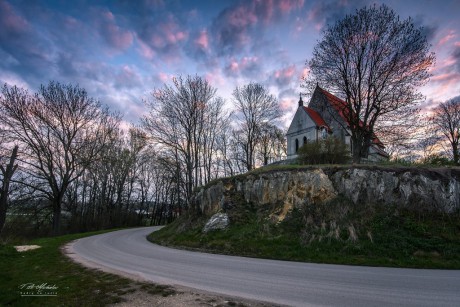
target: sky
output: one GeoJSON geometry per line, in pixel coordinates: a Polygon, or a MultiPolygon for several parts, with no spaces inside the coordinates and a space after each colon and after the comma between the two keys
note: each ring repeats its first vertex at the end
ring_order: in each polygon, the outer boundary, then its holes
{"type": "Polygon", "coordinates": [[[420,0],[410,1],[330,0],[320,1],[298,0],[253,0],[239,1],[209,0],[205,1],[175,0],[124,0],[112,1],[66,0],[47,1],[31,0],[0,0],[0,83],[20,86],[33,92],[51,80],[79,85],[87,90],[88,94],[122,115],[125,122],[138,124],[140,117],[148,113],[144,103],[152,92],[179,75],[196,74],[205,78],[217,89],[217,95],[223,97],[230,107],[233,88],[252,82],[262,83],[278,98],[283,115],[280,125],[287,128],[297,107],[303,75],[309,74],[305,64],[311,57],[313,48],[320,38],[325,27],[365,6],[385,3],[403,19],[410,17],[418,27],[422,27],[437,59],[431,70],[432,78],[421,90],[427,99],[421,105],[426,110],[441,102],[460,95],[460,0],[420,0]]]}

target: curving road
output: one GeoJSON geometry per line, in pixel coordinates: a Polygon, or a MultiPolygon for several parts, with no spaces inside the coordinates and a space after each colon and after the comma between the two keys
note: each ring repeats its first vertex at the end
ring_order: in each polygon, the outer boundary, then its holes
{"type": "Polygon", "coordinates": [[[332,305],[337,306],[460,306],[460,270],[429,270],[386,268],[315,264],[257,259],[201,253],[179,250],[158,246],[147,241],[146,236],[159,227],[146,227],[113,232],[77,240],[68,247],[70,253],[74,253],[76,257],[92,262],[99,266],[126,273],[133,274],[154,282],[179,285],[222,294],[275,303],[296,306],[332,305]]]}

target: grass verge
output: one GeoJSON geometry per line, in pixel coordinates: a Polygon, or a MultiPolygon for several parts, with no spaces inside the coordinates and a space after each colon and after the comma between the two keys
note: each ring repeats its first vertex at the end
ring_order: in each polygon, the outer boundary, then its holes
{"type": "Polygon", "coordinates": [[[38,245],[42,248],[19,253],[12,244],[0,245],[0,306],[103,306],[124,301],[123,295],[140,291],[155,295],[167,296],[175,293],[173,288],[166,286],[137,282],[112,274],[86,268],[73,262],[60,252],[60,247],[73,240],[101,233],[108,231],[95,232],[62,236],[58,237],[37,239],[26,243],[32,245],[38,245]],[[27,293],[34,294],[55,294],[55,296],[23,296],[27,293]],[[44,289],[40,292],[35,288],[42,286],[57,287],[53,290],[44,289]],[[34,289],[29,288],[34,284],[34,289]]]}
{"type": "MultiPolygon", "coordinates": [[[[164,245],[223,254],[237,255],[262,258],[323,263],[399,267],[422,268],[460,269],[460,218],[433,214],[427,215],[391,208],[377,210],[378,206],[366,211],[359,208],[354,209],[339,201],[293,211],[286,220],[278,224],[272,224],[252,206],[241,208],[237,219],[233,218],[231,225],[227,230],[203,233],[202,229],[207,219],[203,217],[183,217],[159,231],[153,233],[148,237],[150,241],[164,245]]],[[[238,216],[229,212],[230,217],[238,216]]]]}

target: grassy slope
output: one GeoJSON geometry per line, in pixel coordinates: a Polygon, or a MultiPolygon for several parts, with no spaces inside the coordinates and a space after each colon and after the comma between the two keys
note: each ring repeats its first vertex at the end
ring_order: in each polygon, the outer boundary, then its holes
{"type": "Polygon", "coordinates": [[[170,287],[136,282],[111,274],[85,268],[73,262],[61,253],[60,247],[68,242],[79,238],[96,234],[102,232],[68,235],[59,237],[38,239],[27,243],[43,246],[38,249],[20,253],[16,251],[12,245],[0,245],[0,306],[10,305],[19,306],[102,306],[123,301],[122,295],[130,292],[143,291],[151,294],[168,295],[174,292],[170,287]],[[27,283],[57,285],[57,297],[21,297],[19,286],[27,283]]]}
{"type": "MultiPolygon", "coordinates": [[[[185,216],[159,231],[148,236],[151,241],[165,245],[202,250],[217,253],[276,259],[325,263],[402,267],[460,269],[460,219],[458,214],[449,216],[431,213],[415,212],[377,205],[354,205],[346,198],[339,198],[329,203],[311,205],[300,210],[295,210],[281,223],[273,225],[268,217],[271,209],[253,205],[240,200],[236,206],[228,211],[231,222],[230,228],[223,231],[216,231],[206,234],[202,233],[202,228],[209,217],[185,216]]],[[[234,203],[238,197],[234,196],[234,203]]]]}

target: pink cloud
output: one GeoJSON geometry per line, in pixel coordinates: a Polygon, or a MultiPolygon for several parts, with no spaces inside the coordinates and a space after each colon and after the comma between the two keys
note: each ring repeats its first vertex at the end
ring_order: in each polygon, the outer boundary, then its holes
{"type": "Polygon", "coordinates": [[[304,67],[300,76],[301,81],[302,80],[306,78],[306,76],[307,78],[310,72],[310,69],[307,67],[305,67],[305,69],[304,67]]]}
{"type": "Polygon", "coordinates": [[[188,40],[189,33],[176,22],[173,15],[168,15],[165,21],[161,22],[158,24],[148,26],[137,34],[137,40],[140,46],[139,51],[146,58],[151,59],[155,56],[159,56],[161,59],[170,63],[175,62],[181,59],[180,55],[182,48],[182,44],[188,40]]]}
{"type": "Polygon", "coordinates": [[[139,74],[131,67],[127,65],[126,65],[121,68],[121,70],[116,74],[115,79],[115,85],[120,88],[130,88],[138,86],[141,84],[141,79],[139,74]]]}
{"type": "Polygon", "coordinates": [[[295,67],[296,66],[292,65],[286,68],[275,71],[275,77],[278,78],[290,78],[294,75],[295,71],[295,67]]]}
{"type": "Polygon", "coordinates": [[[202,30],[204,31],[201,31],[199,36],[196,38],[195,43],[198,47],[204,50],[208,50],[209,44],[209,39],[208,34],[206,30],[202,30]]]}
{"type": "Polygon", "coordinates": [[[282,0],[278,2],[279,9],[284,13],[287,13],[291,11],[292,10],[301,8],[304,4],[304,0],[293,1],[291,0],[282,0]]]}
{"type": "Polygon", "coordinates": [[[257,72],[259,68],[258,66],[259,58],[257,57],[244,57],[238,60],[234,58],[231,58],[229,63],[228,64],[225,68],[226,73],[230,74],[231,75],[236,76],[240,74],[251,75],[257,72]]]}
{"type": "Polygon", "coordinates": [[[239,65],[237,61],[232,60],[228,67],[229,67],[229,70],[233,72],[239,71],[238,70],[239,65]]]}
{"type": "Polygon", "coordinates": [[[447,81],[452,79],[453,77],[454,79],[456,78],[458,74],[454,73],[443,73],[445,74],[436,75],[431,78],[431,81],[447,81]]]}
{"type": "Polygon", "coordinates": [[[139,45],[138,51],[143,57],[149,60],[152,60],[156,54],[154,50],[151,48],[145,43],[140,39],[137,40],[137,41],[139,45]]]}
{"type": "Polygon", "coordinates": [[[157,36],[158,36],[164,39],[164,42],[171,44],[176,44],[183,41],[187,39],[188,35],[188,33],[181,29],[179,25],[173,20],[173,16],[169,16],[169,20],[165,23],[160,24],[158,28],[159,28],[159,30],[157,36]]]}
{"type": "Polygon", "coordinates": [[[232,10],[227,17],[227,20],[230,25],[239,28],[245,28],[254,24],[258,22],[258,18],[257,16],[253,10],[249,9],[245,6],[240,6],[232,10]]]}
{"type": "Polygon", "coordinates": [[[282,68],[278,70],[275,70],[272,75],[271,80],[279,86],[286,86],[290,84],[296,74],[296,69],[295,65],[290,65],[290,66],[282,68]]]}
{"type": "Polygon", "coordinates": [[[13,34],[17,34],[25,32],[28,28],[28,24],[26,20],[21,16],[16,13],[14,9],[10,4],[5,1],[0,1],[0,27],[13,34]]]}
{"type": "Polygon", "coordinates": [[[108,44],[112,47],[118,50],[124,50],[131,46],[133,42],[133,35],[130,31],[122,29],[121,27],[117,25],[115,17],[110,11],[105,11],[100,14],[102,18],[99,19],[99,30],[101,34],[108,44]]]}
{"type": "Polygon", "coordinates": [[[225,85],[227,82],[227,81],[222,75],[220,71],[214,70],[211,72],[209,72],[205,74],[205,79],[212,85],[216,87],[220,87],[225,85]]]}
{"type": "Polygon", "coordinates": [[[452,97],[457,95],[460,91],[460,73],[456,72],[452,73],[448,73],[439,75],[432,78],[430,83],[425,86],[423,90],[424,95],[425,95],[434,101],[441,102],[446,100],[452,97]]]}
{"type": "Polygon", "coordinates": [[[284,0],[280,1],[272,0],[254,0],[252,1],[242,1],[238,4],[226,9],[215,19],[212,32],[215,36],[214,39],[219,46],[219,51],[225,53],[231,53],[240,51],[257,41],[259,36],[263,35],[264,26],[275,23],[280,21],[282,17],[291,11],[302,6],[304,2],[303,0],[284,0]]]}
{"type": "Polygon", "coordinates": [[[453,30],[449,30],[449,32],[439,40],[438,45],[438,46],[442,46],[443,45],[455,37],[456,37],[455,31],[453,30]]]}
{"type": "Polygon", "coordinates": [[[173,75],[162,72],[158,73],[158,78],[164,83],[171,81],[174,77],[173,75]]]}
{"type": "Polygon", "coordinates": [[[295,106],[295,103],[292,98],[282,98],[280,102],[280,108],[282,111],[286,111],[291,109],[294,104],[295,106]]]}

